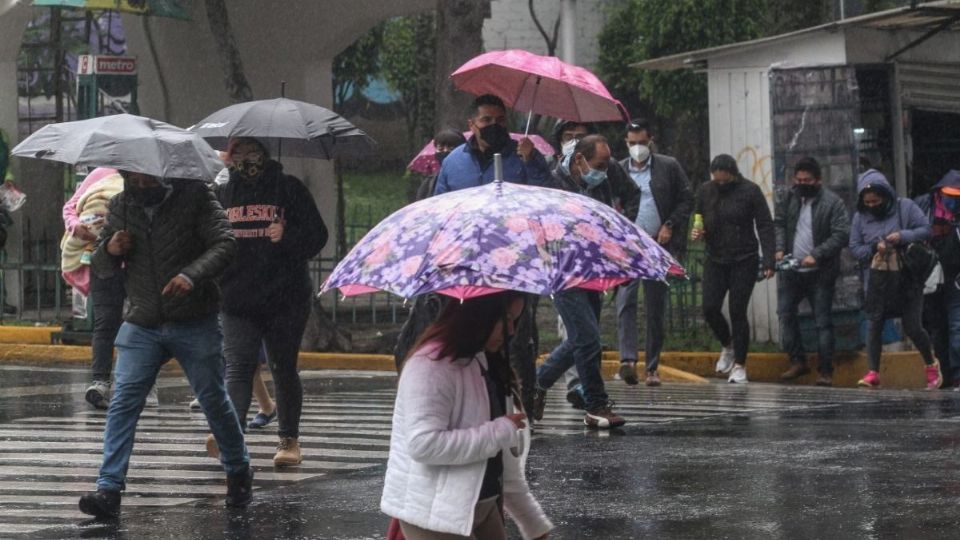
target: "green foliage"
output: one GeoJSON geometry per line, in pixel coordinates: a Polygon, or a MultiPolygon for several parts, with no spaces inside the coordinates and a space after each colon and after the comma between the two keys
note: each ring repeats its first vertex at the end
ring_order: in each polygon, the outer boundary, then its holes
{"type": "Polygon", "coordinates": [[[361,37],[334,58],[332,69],[334,96],[334,109],[339,111],[344,103],[354,91],[359,91],[365,88],[380,70],[379,53],[383,37],[383,23],[375,27],[361,37]]]}
{"type": "Polygon", "coordinates": [[[407,123],[408,142],[411,151],[418,140],[432,135],[435,68],[435,57],[431,54],[422,54],[422,51],[433,51],[436,43],[436,22],[432,12],[418,16],[397,18],[387,21],[384,26],[382,46],[380,52],[381,72],[388,85],[400,95],[407,123]]]}

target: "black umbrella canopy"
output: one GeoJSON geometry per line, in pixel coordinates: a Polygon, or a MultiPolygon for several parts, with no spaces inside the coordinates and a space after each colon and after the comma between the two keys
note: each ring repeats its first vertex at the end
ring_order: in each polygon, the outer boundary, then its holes
{"type": "Polygon", "coordinates": [[[275,157],[282,151],[282,156],[327,159],[338,157],[359,157],[376,152],[377,144],[372,138],[339,115],[328,109],[304,102],[285,98],[253,101],[231,105],[208,116],[189,129],[196,132],[215,148],[225,150],[231,137],[253,137],[263,142],[275,157]]]}

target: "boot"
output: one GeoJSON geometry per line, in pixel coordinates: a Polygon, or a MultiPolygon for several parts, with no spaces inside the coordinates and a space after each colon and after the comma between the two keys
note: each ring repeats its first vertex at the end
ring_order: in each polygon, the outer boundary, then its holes
{"type": "Polygon", "coordinates": [[[302,456],[298,440],[297,438],[289,437],[281,437],[278,445],[278,449],[273,459],[275,467],[299,465],[302,461],[302,456]]]}

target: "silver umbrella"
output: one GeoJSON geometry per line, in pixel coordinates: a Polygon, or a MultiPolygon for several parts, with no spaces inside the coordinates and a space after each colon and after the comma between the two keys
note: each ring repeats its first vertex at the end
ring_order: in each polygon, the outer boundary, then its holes
{"type": "Polygon", "coordinates": [[[253,137],[265,144],[273,156],[283,156],[327,159],[366,155],[375,152],[377,145],[373,139],[339,115],[325,108],[305,102],[283,98],[253,101],[232,105],[213,113],[189,128],[197,133],[215,148],[225,150],[230,139],[237,137],[253,137]]]}
{"type": "Polygon", "coordinates": [[[63,162],[77,166],[108,167],[165,178],[194,179],[212,181],[224,166],[216,151],[197,134],[157,120],[128,114],[120,114],[84,120],[46,125],[13,148],[12,155],[63,162]]]}

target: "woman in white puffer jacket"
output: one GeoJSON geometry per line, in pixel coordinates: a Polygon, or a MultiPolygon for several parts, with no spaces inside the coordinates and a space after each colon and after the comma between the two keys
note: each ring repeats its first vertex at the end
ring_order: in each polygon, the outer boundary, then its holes
{"type": "Polygon", "coordinates": [[[501,293],[448,304],[437,321],[426,330],[403,365],[395,405],[389,458],[380,510],[398,520],[406,540],[468,538],[482,540],[507,538],[501,508],[516,522],[524,539],[545,539],[553,526],[530,492],[523,472],[530,438],[516,395],[516,381],[505,354],[506,337],[513,333],[514,323],[524,308],[522,294],[501,293]]]}

